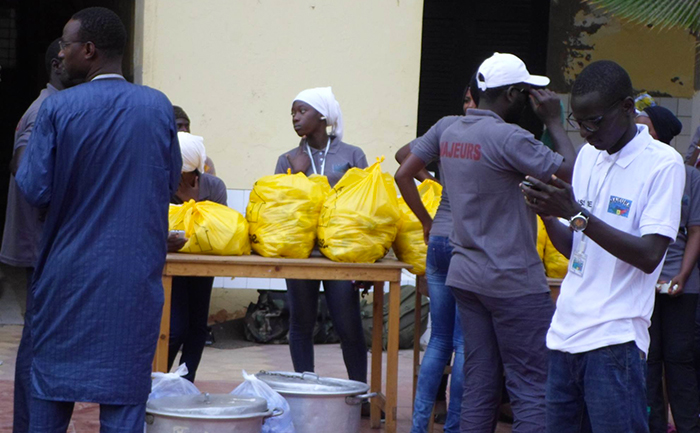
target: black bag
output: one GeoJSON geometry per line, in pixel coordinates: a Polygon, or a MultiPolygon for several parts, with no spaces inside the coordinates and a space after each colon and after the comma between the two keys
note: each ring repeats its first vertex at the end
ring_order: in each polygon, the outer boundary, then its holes
{"type": "MultiPolygon", "coordinates": [[[[416,292],[415,286],[409,285],[403,285],[401,289],[399,336],[399,349],[409,349],[413,347],[414,333],[416,324],[414,319],[416,292]]],[[[361,314],[366,343],[370,348],[372,341],[373,319],[373,304],[364,299],[361,302],[361,314]]],[[[387,350],[388,338],[388,294],[384,294],[383,317],[383,331],[382,346],[383,350],[387,350]]],[[[429,301],[427,297],[422,297],[421,302],[421,322],[420,324],[421,336],[427,328],[427,323],[429,311],[429,301]]]]}
{"type": "MultiPolygon", "coordinates": [[[[259,296],[256,304],[250,303],[245,316],[245,335],[247,340],[267,344],[288,344],[289,314],[287,292],[277,291],[258,290],[259,296]]],[[[334,330],[324,293],[319,293],[317,318],[314,330],[314,343],[318,344],[339,343],[339,338],[334,330]]]]}

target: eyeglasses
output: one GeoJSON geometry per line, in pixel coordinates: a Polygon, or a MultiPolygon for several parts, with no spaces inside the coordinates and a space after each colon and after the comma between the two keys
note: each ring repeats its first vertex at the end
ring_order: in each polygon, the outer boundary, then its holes
{"type": "Polygon", "coordinates": [[[599,124],[608,113],[618,104],[625,99],[621,99],[616,101],[606,109],[602,115],[596,117],[591,119],[581,120],[580,121],[572,117],[573,116],[573,112],[568,115],[567,118],[568,123],[575,129],[583,129],[589,132],[594,132],[598,131],[600,127],[599,124]]]}
{"type": "Polygon", "coordinates": [[[62,51],[63,50],[68,46],[77,43],[85,44],[87,42],[77,41],[66,42],[62,40],[59,40],[59,47],[62,51]]]}

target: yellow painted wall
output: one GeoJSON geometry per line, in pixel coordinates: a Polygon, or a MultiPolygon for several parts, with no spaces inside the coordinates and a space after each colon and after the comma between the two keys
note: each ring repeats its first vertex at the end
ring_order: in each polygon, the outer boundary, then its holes
{"type": "Polygon", "coordinates": [[[599,60],[614,60],[627,70],[636,89],[643,90],[659,95],[681,98],[691,98],[694,94],[696,39],[685,30],[681,29],[661,30],[619,19],[600,9],[596,9],[584,2],[560,2],[552,2],[551,10],[548,72],[553,78],[553,84],[557,91],[568,92],[577,74],[590,63],[599,60]]]}
{"type": "Polygon", "coordinates": [[[258,177],[273,173],[278,156],[298,144],[299,140],[292,127],[290,114],[291,102],[298,92],[310,87],[331,85],[344,113],[345,128],[344,141],[362,147],[371,162],[377,155],[387,155],[385,169],[393,173],[397,167],[392,157],[396,149],[415,137],[418,97],[423,2],[419,0],[272,0],[139,0],[136,9],[136,53],[135,68],[136,80],[165,92],[174,104],[182,106],[191,118],[193,133],[204,136],[207,150],[228,188],[250,189],[258,177]]]}

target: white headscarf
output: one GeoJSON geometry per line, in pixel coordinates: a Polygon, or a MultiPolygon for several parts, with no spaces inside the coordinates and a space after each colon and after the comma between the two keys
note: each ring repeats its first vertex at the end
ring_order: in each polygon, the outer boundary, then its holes
{"type": "Polygon", "coordinates": [[[305,90],[299,93],[293,101],[302,101],[312,106],[317,111],[326,117],[326,123],[331,126],[331,134],[341,140],[343,135],[343,121],[340,107],[332,91],[331,87],[320,87],[305,90]]]}
{"type": "Polygon", "coordinates": [[[182,172],[191,172],[197,170],[201,173],[204,173],[205,162],[206,158],[206,153],[203,140],[203,137],[184,132],[178,132],[178,137],[182,158],[182,172]]]}

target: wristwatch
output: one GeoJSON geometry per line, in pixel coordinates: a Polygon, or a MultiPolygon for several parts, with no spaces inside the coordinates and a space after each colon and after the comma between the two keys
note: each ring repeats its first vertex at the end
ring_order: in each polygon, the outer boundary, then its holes
{"type": "Polygon", "coordinates": [[[580,212],[569,219],[569,226],[571,230],[578,232],[584,231],[587,227],[588,222],[590,214],[587,210],[583,209],[580,212]]]}

